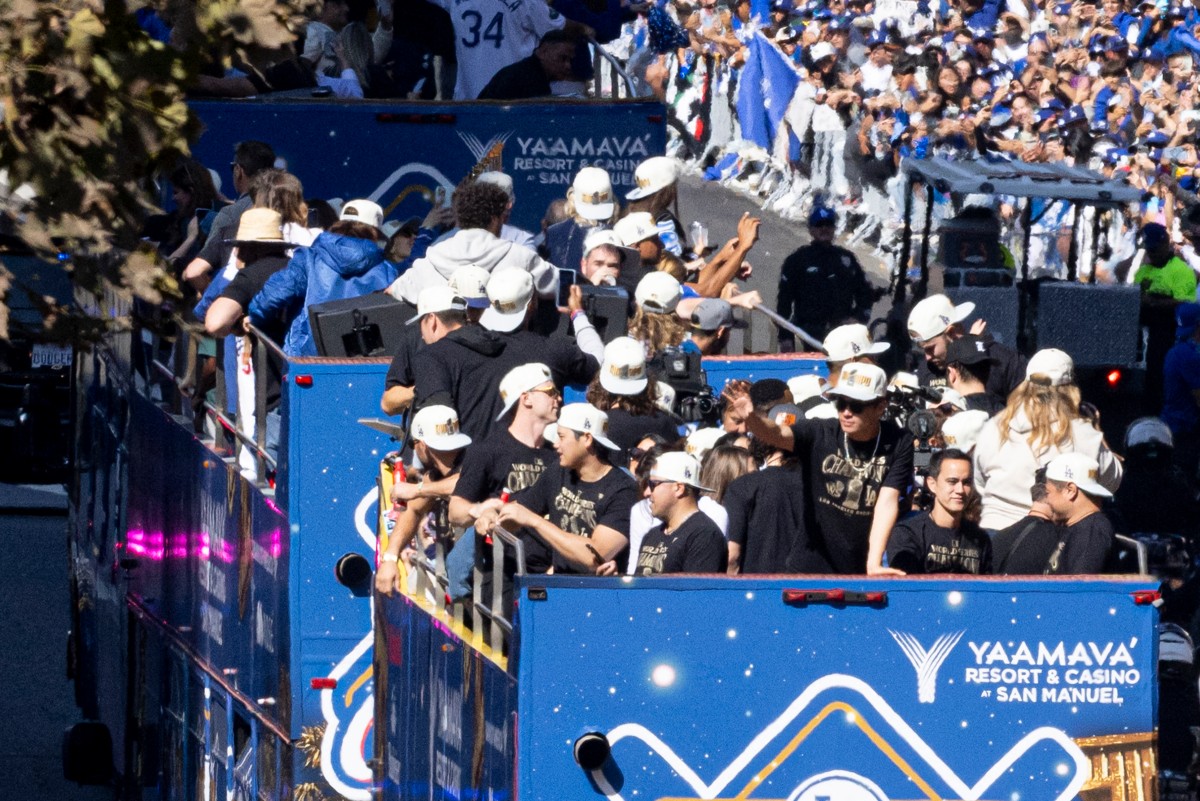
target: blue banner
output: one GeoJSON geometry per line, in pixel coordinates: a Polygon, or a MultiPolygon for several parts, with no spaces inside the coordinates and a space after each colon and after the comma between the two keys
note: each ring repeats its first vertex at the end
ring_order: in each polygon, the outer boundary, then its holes
{"type": "Polygon", "coordinates": [[[228,166],[237,142],[256,138],[270,143],[286,167],[302,181],[307,197],[375,200],[386,210],[386,219],[402,220],[427,213],[439,189],[447,195],[481,162],[490,160],[514,178],[513,224],[538,234],[548,203],[564,196],[576,172],[586,165],[607,169],[619,200],[635,185],[632,174],[642,159],[665,152],[665,110],[655,101],[636,100],[615,102],[441,103],[405,103],[401,104],[282,101],[199,101],[191,104],[206,128],[193,150],[196,159],[222,173],[225,194],[233,196],[228,166]]]}

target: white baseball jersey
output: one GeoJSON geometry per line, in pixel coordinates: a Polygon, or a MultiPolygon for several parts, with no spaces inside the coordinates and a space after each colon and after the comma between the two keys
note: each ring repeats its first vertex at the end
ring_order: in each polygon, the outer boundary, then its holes
{"type": "Polygon", "coordinates": [[[500,69],[531,55],[543,36],[550,31],[562,28],[566,20],[542,0],[434,0],[449,13],[455,30],[455,45],[458,64],[454,100],[476,99],[485,86],[500,69]]]}

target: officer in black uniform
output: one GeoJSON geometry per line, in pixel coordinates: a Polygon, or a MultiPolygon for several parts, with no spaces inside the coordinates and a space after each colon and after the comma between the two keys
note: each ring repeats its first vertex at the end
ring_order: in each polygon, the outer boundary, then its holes
{"type": "MultiPolygon", "coordinates": [[[[798,249],[786,259],[782,266],[778,295],[778,313],[817,339],[824,339],[833,328],[847,322],[867,322],[877,294],[869,283],[861,266],[852,252],[833,243],[837,216],[835,210],[817,206],[810,215],[808,223],[812,242],[798,249]]],[[[792,333],[780,330],[780,348],[784,353],[794,350],[795,342],[792,333]]]]}

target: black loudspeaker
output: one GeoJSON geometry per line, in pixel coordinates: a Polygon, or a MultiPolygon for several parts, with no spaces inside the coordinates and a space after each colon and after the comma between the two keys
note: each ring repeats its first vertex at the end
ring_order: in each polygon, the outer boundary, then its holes
{"type": "Polygon", "coordinates": [[[1141,292],[1140,287],[1125,285],[1091,285],[1067,282],[1045,282],[1039,288],[1037,310],[1037,345],[1039,349],[1058,348],[1070,354],[1077,366],[1131,366],[1138,362],[1139,323],[1141,292]]]}
{"type": "Polygon", "coordinates": [[[971,302],[975,304],[975,312],[962,323],[967,330],[978,317],[987,321],[987,331],[996,340],[1010,347],[1016,348],[1019,328],[1019,306],[1018,289],[1014,286],[1001,287],[991,286],[959,286],[945,289],[945,294],[956,304],[971,302]]]}
{"type": "Polygon", "coordinates": [[[326,302],[309,306],[308,313],[314,342],[319,356],[345,358],[394,355],[404,336],[406,322],[417,314],[413,305],[395,299],[385,293],[373,293],[359,297],[326,302]]]}
{"type": "Polygon", "coordinates": [[[981,269],[1004,269],[1004,260],[999,240],[999,226],[993,222],[953,219],[945,221],[939,228],[940,240],[938,262],[948,268],[981,269]]]}

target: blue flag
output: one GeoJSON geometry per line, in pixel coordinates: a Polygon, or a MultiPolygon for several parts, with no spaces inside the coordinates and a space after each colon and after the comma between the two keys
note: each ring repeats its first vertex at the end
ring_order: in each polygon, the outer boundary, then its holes
{"type": "Polygon", "coordinates": [[[743,138],[770,151],[781,121],[800,81],[799,75],[783,53],[757,31],[749,41],[746,63],[739,78],[737,108],[743,138]]]}

